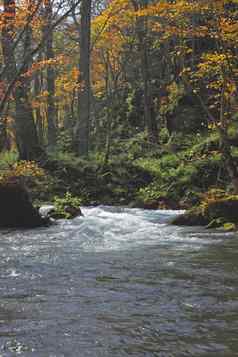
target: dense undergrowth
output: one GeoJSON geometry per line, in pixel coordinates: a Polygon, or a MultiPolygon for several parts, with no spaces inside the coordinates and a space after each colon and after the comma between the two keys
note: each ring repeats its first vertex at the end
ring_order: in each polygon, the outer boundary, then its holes
{"type": "MultiPolygon", "coordinates": [[[[34,204],[38,206],[44,203],[61,202],[60,198],[64,201],[66,196],[83,205],[127,205],[131,207],[175,209],[179,208],[192,209],[185,218],[186,224],[201,224],[213,227],[223,226],[229,229],[236,227],[238,222],[237,215],[233,208],[237,208],[238,196],[232,194],[232,189],[219,148],[219,137],[214,132],[210,135],[188,135],[183,137],[179,134],[175,135],[165,142],[153,147],[147,144],[146,138],[139,136],[127,141],[117,142],[112,146],[109,160],[106,163],[104,154],[93,155],[86,160],[77,157],[72,153],[59,150],[52,154],[48,155],[48,160],[40,165],[29,162],[18,162],[16,153],[6,153],[0,157],[0,181],[7,181],[17,177],[27,186],[34,204]],[[233,212],[232,217],[226,216],[228,211],[233,212]]],[[[238,159],[238,152],[234,146],[232,156],[238,159]]],[[[179,223],[184,224],[183,220],[179,223]]]]}
{"type": "Polygon", "coordinates": [[[221,155],[219,152],[219,141],[217,135],[202,137],[200,134],[195,137],[185,137],[180,147],[177,143],[175,150],[171,142],[172,150],[168,147],[166,151],[162,151],[158,158],[141,158],[136,161],[136,165],[148,170],[153,176],[152,182],[147,186],[139,190],[138,197],[144,202],[154,200],[162,200],[166,198],[167,202],[172,202],[178,207],[187,208],[199,202],[201,198],[201,194],[213,187],[223,188],[227,187],[228,182],[221,155]]]}
{"type": "MultiPolygon", "coordinates": [[[[228,181],[219,149],[219,139],[215,133],[209,136],[204,136],[200,134],[187,136],[175,135],[166,142],[152,149],[142,137],[135,137],[131,140],[115,143],[112,147],[109,161],[105,163],[103,154],[98,154],[86,160],[76,157],[73,153],[58,151],[50,155],[48,160],[42,165],[45,175],[35,175],[34,180],[26,178],[33,200],[37,202],[50,202],[56,196],[61,196],[67,192],[80,197],[82,204],[92,205],[101,204],[118,204],[154,208],[188,208],[198,203],[201,199],[202,194],[212,188],[221,188],[229,191],[228,181]]],[[[2,154],[0,168],[1,172],[13,171],[16,176],[16,162],[17,158],[14,153],[2,154]]],[[[24,176],[21,169],[18,174],[24,176]]]]}

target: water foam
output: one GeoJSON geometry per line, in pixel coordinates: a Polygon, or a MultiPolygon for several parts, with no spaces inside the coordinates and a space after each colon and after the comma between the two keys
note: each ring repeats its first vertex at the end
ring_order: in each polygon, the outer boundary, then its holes
{"type": "Polygon", "coordinates": [[[204,239],[193,234],[183,228],[173,226],[169,225],[169,221],[175,216],[182,213],[184,211],[167,211],[163,210],[147,211],[139,209],[134,209],[110,207],[101,207],[83,208],[84,217],[79,217],[70,222],[62,222],[64,232],[70,233],[71,240],[76,240],[79,247],[85,250],[103,251],[108,250],[123,250],[142,245],[152,245],[174,243],[180,243],[178,249],[193,247],[193,249],[196,244],[198,249],[202,244],[209,244],[209,238],[204,239]]]}

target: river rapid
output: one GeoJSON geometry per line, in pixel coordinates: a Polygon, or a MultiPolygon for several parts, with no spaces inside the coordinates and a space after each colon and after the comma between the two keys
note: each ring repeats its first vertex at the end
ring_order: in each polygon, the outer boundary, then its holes
{"type": "Polygon", "coordinates": [[[69,221],[60,221],[57,225],[46,228],[22,231],[5,230],[0,232],[0,357],[16,356],[67,357],[156,357],[204,356],[229,357],[238,356],[238,238],[235,234],[204,230],[200,228],[185,228],[172,226],[167,222],[179,212],[169,211],[150,211],[135,209],[104,207],[82,208],[85,216],[69,221]]]}

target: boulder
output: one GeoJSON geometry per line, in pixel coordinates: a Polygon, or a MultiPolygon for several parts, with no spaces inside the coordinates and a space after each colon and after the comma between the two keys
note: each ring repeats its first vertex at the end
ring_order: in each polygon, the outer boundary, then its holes
{"type": "Polygon", "coordinates": [[[15,228],[31,228],[43,226],[49,224],[49,219],[41,217],[37,209],[33,207],[27,191],[23,185],[17,180],[12,179],[5,183],[0,183],[0,227],[15,228]]]}
{"type": "Polygon", "coordinates": [[[179,216],[174,219],[171,223],[175,225],[188,226],[206,226],[206,228],[220,228],[230,230],[235,230],[238,225],[238,195],[232,195],[211,199],[207,199],[202,202],[200,206],[195,207],[184,214],[179,216]]]}
{"type": "Polygon", "coordinates": [[[39,208],[39,212],[42,217],[51,218],[54,220],[61,219],[72,219],[78,216],[83,216],[83,214],[80,208],[79,207],[75,207],[68,205],[66,205],[59,210],[56,209],[58,208],[53,205],[47,205],[39,208]]]}
{"type": "Polygon", "coordinates": [[[160,197],[156,199],[146,200],[138,199],[130,202],[128,205],[129,208],[140,208],[150,210],[174,210],[181,209],[180,205],[178,203],[171,199],[167,197],[160,197]]]}
{"type": "Polygon", "coordinates": [[[211,220],[219,218],[223,218],[224,222],[238,223],[238,195],[230,195],[232,196],[228,196],[215,199],[208,202],[204,210],[204,215],[205,215],[211,220]]]}
{"type": "Polygon", "coordinates": [[[199,207],[197,207],[190,210],[183,214],[176,217],[172,220],[171,224],[181,226],[205,226],[209,224],[209,219],[203,215],[202,209],[199,207]]]}
{"type": "Polygon", "coordinates": [[[82,209],[67,205],[63,207],[63,210],[58,211],[56,208],[50,211],[49,213],[49,217],[57,220],[58,219],[72,219],[78,217],[76,216],[81,216],[83,215],[81,210],[82,209]]]}

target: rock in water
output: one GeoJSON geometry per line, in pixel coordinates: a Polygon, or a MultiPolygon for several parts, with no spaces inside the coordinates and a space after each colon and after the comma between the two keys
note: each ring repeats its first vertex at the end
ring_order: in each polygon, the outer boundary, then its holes
{"type": "Polygon", "coordinates": [[[42,217],[50,217],[52,213],[56,212],[55,211],[55,207],[52,205],[43,205],[45,206],[42,206],[39,208],[39,212],[42,217]]]}
{"type": "Polygon", "coordinates": [[[20,183],[16,181],[12,181],[0,184],[0,227],[15,228],[32,228],[46,225],[48,223],[48,219],[42,218],[39,213],[37,209],[33,207],[28,194],[24,186],[20,183]]]}
{"type": "Polygon", "coordinates": [[[206,226],[208,223],[209,225],[209,219],[203,215],[202,209],[199,208],[201,207],[195,207],[188,211],[183,214],[176,217],[171,221],[171,224],[181,226],[206,226]]]}

